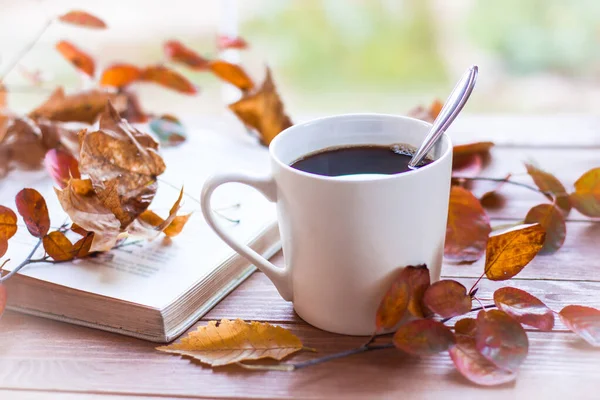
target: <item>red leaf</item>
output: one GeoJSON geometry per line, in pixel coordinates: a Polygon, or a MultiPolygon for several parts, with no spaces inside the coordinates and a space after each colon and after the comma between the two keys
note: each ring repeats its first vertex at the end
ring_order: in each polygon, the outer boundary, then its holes
{"type": "Polygon", "coordinates": [[[77,10],[73,10],[63,15],[58,18],[61,22],[75,25],[83,27],[99,29],[104,29],[108,26],[99,18],[88,13],[84,11],[77,10]]]}
{"type": "Polygon", "coordinates": [[[76,68],[85,73],[92,78],[94,76],[95,68],[95,63],[93,59],[87,54],[72,44],[66,41],[61,41],[56,44],[56,49],[61,53],[64,58],[73,64],[76,68]]]}
{"type": "Polygon", "coordinates": [[[159,65],[157,66],[151,66],[144,69],[140,76],[140,80],[155,83],[182,93],[192,95],[197,93],[197,89],[187,78],[175,71],[159,65]]]}
{"type": "Polygon", "coordinates": [[[468,336],[474,339],[476,331],[476,323],[477,325],[476,319],[472,318],[463,318],[455,323],[454,330],[455,328],[455,335],[459,335],[468,336]]]}
{"type": "Polygon", "coordinates": [[[535,327],[543,331],[551,331],[554,325],[554,316],[553,311],[546,306],[541,300],[525,291],[516,288],[508,287],[504,287],[494,291],[494,302],[498,308],[506,313],[515,319],[520,323],[535,327]]]}
{"type": "Polygon", "coordinates": [[[477,317],[475,338],[477,350],[486,358],[500,368],[515,372],[525,359],[528,352],[528,341],[527,334],[519,323],[509,315],[503,311],[497,310],[491,310],[487,311],[481,310],[477,317]]]}
{"type": "Polygon", "coordinates": [[[0,283],[0,315],[1,317],[5,309],[7,302],[7,294],[6,287],[0,283]]]}
{"type": "Polygon", "coordinates": [[[74,258],[74,251],[73,244],[69,240],[62,232],[58,231],[54,231],[43,237],[43,245],[46,253],[56,261],[66,261],[70,260],[74,258]]]}
{"type": "Polygon", "coordinates": [[[559,316],[562,322],[572,331],[578,335],[594,347],[600,347],[600,310],[590,307],[574,305],[570,305],[565,307],[560,311],[559,316]]]}
{"type": "MultiPolygon", "coordinates": [[[[556,203],[567,215],[571,209],[571,203],[565,188],[559,180],[555,176],[536,167],[527,163],[525,165],[528,173],[532,178],[537,187],[544,192],[549,192],[556,196],[556,203]]],[[[552,196],[546,195],[550,200],[554,200],[552,196]]]]}
{"type": "Polygon", "coordinates": [[[590,217],[600,217],[600,168],[595,168],[583,174],[575,183],[575,192],[570,195],[570,200],[574,207],[581,213],[590,217]]]}
{"type": "Polygon", "coordinates": [[[551,204],[540,204],[530,209],[524,221],[526,224],[539,223],[546,232],[546,236],[544,244],[539,254],[552,254],[561,248],[565,240],[566,234],[566,223],[562,212],[555,206],[551,204]]]}
{"type": "Polygon", "coordinates": [[[454,346],[456,342],[454,335],[450,329],[442,323],[438,321],[427,319],[418,319],[410,322],[400,327],[396,332],[393,339],[395,347],[407,353],[420,356],[433,355],[447,350],[454,346]]]}
{"type": "Polygon", "coordinates": [[[109,86],[120,88],[124,87],[138,80],[141,74],[141,70],[134,65],[122,63],[114,64],[104,70],[100,79],[100,85],[109,86]]]}
{"type": "Polygon", "coordinates": [[[248,49],[248,44],[243,38],[239,37],[231,37],[224,35],[219,35],[217,38],[217,47],[219,50],[232,49],[248,49]]]}
{"type": "Polygon", "coordinates": [[[40,193],[34,189],[26,188],[20,191],[16,196],[16,203],[18,212],[22,216],[30,234],[36,237],[41,238],[47,234],[50,226],[50,221],[46,202],[40,193]]]}
{"type": "Polygon", "coordinates": [[[459,262],[473,262],[481,258],[485,251],[491,229],[489,219],[478,199],[469,191],[461,187],[454,186],[451,188],[446,235],[446,240],[444,250],[444,256],[449,260],[459,262]]]}
{"type": "Polygon", "coordinates": [[[81,176],[79,170],[78,161],[71,155],[63,151],[55,149],[51,149],[46,154],[44,161],[46,169],[54,180],[56,184],[62,188],[66,187],[68,182],[71,178],[75,178],[79,179],[81,176]]]}
{"type": "Polygon", "coordinates": [[[467,293],[467,289],[463,285],[456,281],[452,280],[442,280],[432,284],[425,292],[424,297],[424,303],[430,310],[444,318],[452,317],[464,314],[470,311],[472,306],[472,299],[467,293]]]}
{"type": "Polygon", "coordinates": [[[209,70],[209,60],[201,56],[193,50],[183,45],[180,41],[171,40],[164,43],[164,53],[168,60],[183,64],[195,71],[205,70],[209,70]]]}
{"type": "Polygon", "coordinates": [[[480,154],[473,154],[468,156],[459,158],[453,161],[452,170],[452,177],[464,177],[466,178],[475,177],[482,171],[483,167],[483,160],[480,154]]]}
{"type": "MultiPolygon", "coordinates": [[[[0,239],[6,241],[12,237],[17,231],[17,218],[15,213],[9,208],[4,206],[0,206],[0,239]]],[[[1,257],[4,254],[0,254],[1,257]]]]}
{"type": "Polygon", "coordinates": [[[221,60],[217,60],[210,62],[210,69],[217,77],[237,87],[242,90],[249,90],[254,87],[254,83],[244,70],[240,66],[221,60]]]}

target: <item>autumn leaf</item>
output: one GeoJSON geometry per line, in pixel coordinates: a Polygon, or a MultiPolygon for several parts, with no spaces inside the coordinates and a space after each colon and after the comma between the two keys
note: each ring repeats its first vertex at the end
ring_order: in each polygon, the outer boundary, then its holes
{"type": "Polygon", "coordinates": [[[1,317],[6,307],[7,301],[7,294],[6,287],[2,284],[0,282],[0,317],[1,317]]]}
{"type": "Polygon", "coordinates": [[[55,149],[69,154],[73,156],[77,156],[79,152],[79,140],[78,135],[79,129],[75,129],[71,127],[67,127],[64,123],[53,121],[39,119],[34,123],[39,127],[42,136],[41,141],[46,152],[49,149],[55,149]]]}
{"type": "Polygon", "coordinates": [[[79,179],[81,176],[79,170],[78,161],[72,156],[66,152],[55,149],[51,149],[46,154],[44,161],[46,169],[57,185],[58,185],[62,188],[66,187],[67,183],[71,178],[75,178],[79,179]]]}
{"type": "Polygon", "coordinates": [[[578,335],[591,345],[595,347],[600,347],[600,310],[590,307],[575,305],[570,305],[565,307],[560,311],[559,316],[562,322],[572,331],[578,335]]]}
{"type": "Polygon", "coordinates": [[[126,86],[138,80],[141,74],[141,70],[134,65],[122,63],[114,64],[104,70],[100,79],[100,85],[121,88],[126,86]]]}
{"type": "Polygon", "coordinates": [[[221,60],[214,60],[209,63],[209,68],[211,72],[221,79],[235,86],[244,91],[250,90],[255,86],[251,79],[247,74],[240,66],[221,60]]]}
{"type": "Polygon", "coordinates": [[[452,172],[452,176],[455,177],[471,178],[479,175],[483,168],[483,160],[481,155],[477,154],[474,154],[467,157],[463,157],[453,161],[452,172]]]}
{"type": "Polygon", "coordinates": [[[476,324],[476,329],[475,338],[477,350],[486,358],[498,367],[506,370],[515,372],[526,358],[528,351],[528,340],[526,332],[522,327],[519,322],[503,311],[497,310],[483,310],[478,313],[476,324]]]}
{"type": "Polygon", "coordinates": [[[133,224],[129,227],[128,232],[134,236],[139,236],[147,238],[154,238],[161,232],[165,233],[166,236],[172,237],[177,235],[181,232],[191,215],[189,214],[178,216],[177,215],[184,192],[182,187],[178,198],[171,208],[168,217],[164,219],[152,211],[148,210],[144,211],[133,224]]]}
{"type": "Polygon", "coordinates": [[[408,112],[408,116],[426,121],[432,123],[437,117],[443,106],[443,103],[439,99],[435,99],[429,107],[425,107],[420,105],[414,108],[408,112]]]}
{"type": "Polygon", "coordinates": [[[9,208],[0,205],[0,257],[4,256],[8,248],[8,240],[16,233],[17,229],[17,218],[15,213],[9,208]]]}
{"type": "Polygon", "coordinates": [[[522,324],[529,325],[544,331],[551,331],[554,325],[554,312],[546,306],[541,300],[525,291],[516,288],[508,287],[504,287],[494,291],[494,302],[499,310],[503,311],[522,324]]]}
{"type": "Polygon", "coordinates": [[[9,170],[15,167],[25,169],[36,169],[40,167],[45,155],[47,149],[43,141],[42,133],[40,129],[30,118],[23,117],[9,119],[4,136],[0,142],[0,163],[4,163],[4,167],[0,167],[0,176],[5,174],[9,170]]]}
{"type": "Polygon", "coordinates": [[[433,355],[447,350],[455,345],[456,341],[451,330],[441,322],[428,319],[419,319],[407,323],[398,328],[393,338],[393,342],[396,348],[410,354],[421,356],[433,355]]]}
{"type": "Polygon", "coordinates": [[[196,71],[208,70],[210,61],[207,59],[199,55],[198,53],[182,44],[180,41],[174,40],[169,40],[164,45],[164,51],[166,58],[170,61],[182,64],[196,71]]]}
{"type": "Polygon", "coordinates": [[[461,335],[470,337],[474,339],[476,331],[476,327],[477,323],[475,318],[463,318],[455,323],[454,327],[456,336],[461,335]]]}
{"type": "Polygon", "coordinates": [[[74,258],[74,249],[73,245],[66,236],[62,232],[58,231],[54,231],[43,237],[43,243],[44,249],[48,255],[56,261],[66,261],[70,260],[74,258]]]}
{"type": "Polygon", "coordinates": [[[505,185],[507,181],[511,178],[512,174],[507,174],[503,179],[499,181],[494,183],[492,187],[482,193],[479,197],[480,203],[485,207],[489,207],[493,206],[499,202],[499,192],[501,188],[505,185]]]}
{"type": "Polygon", "coordinates": [[[481,258],[485,250],[489,235],[491,231],[490,221],[479,201],[469,190],[454,185],[451,189],[444,252],[444,256],[449,260],[457,262],[473,262],[481,258]]]}
{"type": "Polygon", "coordinates": [[[540,251],[544,244],[546,234],[542,226],[538,224],[532,225],[523,225],[498,235],[491,236],[487,245],[485,268],[485,273],[488,279],[496,281],[505,280],[509,279],[518,274],[537,254],[540,251]]]}
{"type": "Polygon", "coordinates": [[[93,59],[87,54],[77,47],[71,43],[63,40],[56,44],[56,48],[66,60],[70,62],[79,70],[91,77],[95,76],[94,75],[95,69],[95,63],[93,59]]]}
{"type": "Polygon", "coordinates": [[[143,81],[155,83],[167,88],[186,94],[192,95],[197,93],[196,87],[185,77],[177,72],[161,65],[150,66],[143,69],[140,75],[140,80],[143,81]]]}
{"type": "Polygon", "coordinates": [[[135,92],[127,90],[122,90],[121,93],[125,96],[126,102],[126,106],[124,110],[119,112],[122,117],[130,123],[145,123],[148,121],[149,117],[143,110],[141,107],[138,96],[135,92]]]}
{"type": "Polygon", "coordinates": [[[244,124],[256,130],[259,134],[261,143],[267,146],[279,133],[292,125],[291,121],[285,113],[281,100],[277,92],[269,69],[268,68],[265,80],[260,88],[251,94],[246,94],[238,101],[228,106],[244,124]]]}
{"type": "Polygon", "coordinates": [[[476,154],[487,154],[494,145],[494,142],[475,142],[461,145],[457,145],[453,146],[453,158],[460,158],[470,156],[476,154]]]}
{"type": "Polygon", "coordinates": [[[232,364],[247,360],[254,360],[266,358],[281,360],[285,357],[300,350],[302,346],[300,339],[286,329],[266,323],[253,322],[247,323],[239,319],[232,321],[224,319],[217,325],[217,321],[211,321],[205,326],[198,327],[196,331],[191,332],[179,342],[166,346],[159,346],[156,350],[189,356],[213,367],[232,364]]]}
{"type": "Polygon", "coordinates": [[[73,10],[59,17],[58,20],[64,23],[75,25],[82,27],[99,29],[103,29],[108,28],[104,21],[97,17],[87,12],[79,10],[73,10]]]}
{"type": "Polygon", "coordinates": [[[452,317],[464,314],[471,311],[472,303],[472,299],[467,293],[465,286],[454,280],[441,280],[430,285],[425,292],[423,300],[428,309],[444,318],[452,317]]]}
{"type": "MultiPolygon", "coordinates": [[[[571,209],[571,204],[569,200],[569,196],[563,184],[553,175],[538,168],[531,164],[524,163],[528,173],[531,177],[536,185],[541,191],[552,193],[556,198],[556,203],[561,210],[568,214],[571,209]]],[[[554,200],[552,196],[547,194],[546,197],[552,201],[554,200]]]]}
{"type": "MultiPolygon", "coordinates": [[[[105,208],[111,211],[121,223],[121,228],[124,229],[147,209],[157,190],[156,177],[165,171],[164,161],[157,152],[158,144],[152,137],[135,129],[119,116],[116,110],[108,103],[105,111],[100,120],[99,130],[92,132],[83,131],[81,135],[80,169],[82,173],[89,175],[98,198],[105,208]]],[[[93,229],[88,229],[77,221],[73,220],[86,229],[97,232],[93,229]]]]}
{"type": "Polygon", "coordinates": [[[16,203],[18,212],[22,216],[30,234],[36,237],[41,238],[46,235],[50,227],[50,222],[48,210],[45,200],[39,192],[35,189],[25,188],[20,191],[16,196],[16,203]]]}
{"type": "Polygon", "coordinates": [[[91,248],[93,244],[94,240],[95,232],[88,232],[85,236],[77,241],[73,246],[73,254],[75,258],[82,258],[86,257],[92,253],[91,248]]]}
{"type": "Polygon", "coordinates": [[[232,49],[248,49],[248,44],[243,38],[239,37],[232,37],[225,35],[218,35],[217,38],[217,47],[219,50],[232,49]]]}
{"type": "Polygon", "coordinates": [[[162,144],[167,145],[176,145],[186,141],[186,136],[185,129],[178,119],[170,115],[165,115],[153,119],[149,124],[150,129],[156,134],[162,144]]]}
{"type": "Polygon", "coordinates": [[[575,192],[569,195],[570,200],[573,206],[581,213],[590,217],[600,217],[600,168],[594,168],[583,174],[575,183],[575,192]]]}
{"type": "Polygon", "coordinates": [[[537,223],[546,231],[546,236],[544,244],[539,254],[552,254],[561,248],[565,240],[566,234],[566,225],[563,213],[555,206],[551,204],[540,204],[530,209],[525,218],[524,223],[529,224],[537,223]]]}

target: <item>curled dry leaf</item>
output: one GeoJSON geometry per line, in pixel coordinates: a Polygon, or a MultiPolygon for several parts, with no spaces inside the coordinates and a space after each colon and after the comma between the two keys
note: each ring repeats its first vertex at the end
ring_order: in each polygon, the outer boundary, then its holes
{"type": "Polygon", "coordinates": [[[33,121],[25,117],[20,118],[13,118],[8,121],[6,130],[3,137],[0,137],[0,176],[5,175],[11,168],[34,169],[39,168],[43,159],[47,149],[44,143],[42,133],[40,129],[33,121]]]}
{"type": "Polygon", "coordinates": [[[232,37],[224,35],[218,35],[217,38],[217,48],[221,50],[230,49],[248,49],[248,44],[243,38],[239,37],[232,37]]]}
{"type": "Polygon", "coordinates": [[[432,123],[438,115],[442,108],[443,104],[439,99],[435,99],[429,107],[425,107],[421,105],[414,108],[408,112],[408,116],[426,121],[432,123]]]}
{"type": "Polygon", "coordinates": [[[148,210],[144,211],[132,225],[128,228],[128,232],[133,236],[139,236],[147,238],[154,238],[161,232],[170,237],[176,236],[180,233],[187,222],[191,214],[177,216],[184,191],[182,187],[178,198],[171,208],[168,217],[164,219],[152,211],[148,210]]]}
{"type": "Polygon", "coordinates": [[[244,124],[254,129],[258,132],[261,143],[266,146],[282,131],[292,125],[291,121],[285,113],[283,105],[277,92],[269,69],[267,69],[265,80],[259,89],[250,94],[246,94],[238,101],[229,105],[229,107],[244,124]]]}
{"type": "Polygon", "coordinates": [[[581,213],[590,217],[600,217],[600,168],[594,168],[583,174],[575,183],[575,192],[569,195],[570,200],[573,206],[581,213]]]}
{"type": "Polygon", "coordinates": [[[485,311],[483,310],[478,313],[476,324],[475,342],[477,350],[486,358],[500,368],[510,371],[516,372],[526,357],[528,352],[528,339],[525,331],[519,322],[503,311],[499,310],[493,310],[485,311]]]}
{"type": "Polygon", "coordinates": [[[456,342],[454,335],[450,329],[442,323],[438,321],[427,319],[418,319],[410,322],[400,327],[394,335],[393,340],[395,347],[407,353],[420,356],[433,355],[447,350],[454,346],[456,342]]]}
{"type": "MultiPolygon", "coordinates": [[[[552,193],[556,198],[556,204],[563,211],[568,214],[571,209],[571,204],[568,193],[562,183],[553,175],[538,168],[531,164],[524,163],[528,173],[531,177],[536,185],[541,191],[552,193]]],[[[554,200],[551,195],[546,195],[547,199],[554,200]]]]}
{"type": "Polygon", "coordinates": [[[193,70],[200,71],[209,69],[209,60],[199,55],[198,53],[182,44],[180,41],[174,40],[169,40],[164,45],[164,52],[167,59],[171,61],[185,65],[193,70]]]}
{"type": "Polygon", "coordinates": [[[540,251],[544,244],[546,234],[542,226],[538,224],[532,225],[522,225],[516,228],[497,235],[491,236],[487,245],[487,249],[485,267],[485,274],[488,279],[498,281],[510,279],[519,273],[537,254],[540,251]]]}
{"type": "Polygon", "coordinates": [[[470,311],[472,306],[472,298],[467,294],[467,290],[465,286],[458,282],[453,280],[441,280],[430,285],[425,292],[423,300],[428,309],[437,314],[443,318],[448,318],[464,314],[470,311]]]}
{"type": "Polygon", "coordinates": [[[209,67],[212,73],[221,79],[235,86],[244,91],[250,90],[254,87],[254,83],[244,70],[238,65],[221,60],[215,60],[210,62],[209,67]]]}
{"type": "Polygon", "coordinates": [[[46,154],[44,161],[46,169],[57,185],[62,188],[66,187],[68,181],[72,178],[79,179],[81,176],[79,170],[78,161],[71,155],[63,151],[55,149],[51,149],[46,154]]]}
{"type": "Polygon", "coordinates": [[[126,86],[138,80],[141,74],[141,70],[137,67],[131,64],[120,63],[114,64],[104,70],[100,79],[100,85],[121,88],[126,86]]]}
{"type": "Polygon", "coordinates": [[[50,227],[50,220],[47,206],[44,198],[36,189],[26,188],[17,193],[15,200],[18,212],[23,218],[28,230],[32,236],[40,238],[44,237],[47,233],[50,227]]]}
{"type": "Polygon", "coordinates": [[[91,77],[95,76],[94,75],[95,69],[95,63],[93,59],[87,54],[77,47],[71,43],[63,40],[56,44],[56,48],[66,60],[73,64],[76,68],[91,77]]]}
{"type": "Polygon", "coordinates": [[[551,331],[554,325],[554,312],[546,306],[541,300],[525,291],[516,288],[508,287],[504,287],[494,291],[494,302],[499,310],[503,311],[522,324],[529,325],[544,331],[551,331]]]}
{"type": "Polygon", "coordinates": [[[46,253],[56,261],[65,261],[72,260],[75,256],[75,250],[72,243],[70,241],[62,232],[58,231],[54,231],[43,237],[43,245],[46,253]]]}
{"type": "Polygon", "coordinates": [[[479,201],[469,190],[454,185],[451,189],[444,252],[444,256],[449,260],[459,262],[473,262],[478,260],[483,254],[485,250],[489,235],[491,231],[490,221],[479,201]]]}
{"type": "Polygon", "coordinates": [[[565,240],[566,234],[566,225],[563,213],[554,204],[540,204],[530,209],[525,218],[524,222],[527,224],[532,224],[537,223],[546,231],[546,236],[544,244],[539,254],[552,254],[561,248],[565,240]]]}
{"type": "Polygon", "coordinates": [[[217,326],[217,321],[210,321],[207,326],[202,326],[190,333],[179,342],[166,346],[159,346],[156,350],[189,356],[213,367],[237,363],[242,361],[269,358],[281,360],[285,357],[302,349],[302,343],[296,336],[286,329],[266,323],[253,322],[247,323],[239,319],[232,321],[223,318],[217,326]]]}
{"type": "Polygon", "coordinates": [[[141,81],[152,82],[181,93],[193,95],[197,93],[196,87],[185,77],[179,73],[166,67],[159,65],[155,66],[150,66],[143,69],[139,78],[141,81]]]}
{"type": "Polygon", "coordinates": [[[59,17],[58,20],[64,23],[76,25],[82,27],[99,29],[103,29],[108,28],[104,21],[97,17],[87,12],[79,10],[73,10],[59,17]]]}
{"type": "Polygon", "coordinates": [[[591,345],[595,347],[600,347],[600,310],[590,307],[575,305],[570,305],[565,307],[560,311],[559,316],[562,322],[572,331],[578,335],[591,345]]]}

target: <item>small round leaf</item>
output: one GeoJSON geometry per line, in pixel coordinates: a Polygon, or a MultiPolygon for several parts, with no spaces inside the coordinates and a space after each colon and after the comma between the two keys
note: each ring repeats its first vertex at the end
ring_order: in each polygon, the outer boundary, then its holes
{"type": "Polygon", "coordinates": [[[570,195],[570,200],[574,207],[581,213],[590,217],[600,217],[600,168],[594,168],[583,174],[575,183],[575,192],[570,195]]]}
{"type": "Polygon", "coordinates": [[[0,239],[3,239],[5,241],[11,238],[17,231],[17,217],[15,213],[9,208],[4,206],[0,206],[0,239]]]}
{"type": "Polygon", "coordinates": [[[494,291],[494,302],[499,309],[516,319],[519,323],[535,327],[543,331],[551,331],[554,325],[554,312],[546,306],[541,300],[525,291],[516,288],[508,287],[504,287],[494,291]]]}
{"type": "Polygon", "coordinates": [[[424,295],[424,303],[430,310],[444,318],[452,317],[464,314],[471,310],[472,303],[472,299],[467,293],[467,289],[463,285],[456,281],[452,280],[441,280],[428,287],[424,295]]]}
{"type": "Polygon", "coordinates": [[[559,316],[562,322],[572,331],[578,335],[594,347],[600,347],[600,310],[590,307],[575,305],[570,305],[565,307],[560,311],[559,316]]]}
{"type": "Polygon", "coordinates": [[[540,204],[530,209],[524,221],[527,224],[539,223],[543,227],[546,233],[545,243],[539,253],[540,255],[545,254],[552,254],[562,247],[566,236],[566,225],[563,213],[555,206],[551,204],[540,204]]]}
{"type": "Polygon", "coordinates": [[[421,319],[412,321],[400,327],[396,332],[393,339],[394,346],[399,349],[410,354],[421,356],[432,355],[445,351],[455,345],[456,341],[451,330],[441,322],[429,319],[421,319]]]}
{"type": "Polygon", "coordinates": [[[41,194],[36,189],[25,188],[16,195],[16,203],[18,212],[22,216],[30,234],[36,237],[41,238],[47,234],[50,226],[50,220],[46,203],[41,194]]]}
{"type": "Polygon", "coordinates": [[[62,232],[56,231],[51,232],[43,238],[43,245],[46,252],[51,257],[56,261],[66,261],[70,260],[74,258],[74,249],[73,245],[65,235],[62,232]]]}

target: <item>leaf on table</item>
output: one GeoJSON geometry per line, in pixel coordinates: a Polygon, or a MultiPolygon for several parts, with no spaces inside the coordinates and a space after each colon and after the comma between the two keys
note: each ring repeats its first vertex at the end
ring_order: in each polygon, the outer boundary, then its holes
{"type": "Polygon", "coordinates": [[[73,246],[73,254],[75,258],[82,258],[86,257],[92,253],[91,248],[93,244],[95,235],[94,232],[88,232],[85,236],[77,241],[73,246]]]}
{"type": "Polygon", "coordinates": [[[575,192],[570,194],[569,198],[573,206],[582,214],[591,217],[600,217],[600,168],[594,168],[583,174],[575,183],[575,192]]]}
{"type": "Polygon", "coordinates": [[[177,40],[170,40],[164,43],[164,53],[167,59],[167,60],[184,65],[193,70],[200,71],[208,70],[210,61],[206,58],[203,57],[193,50],[187,47],[177,40]]]}
{"type": "Polygon", "coordinates": [[[441,280],[430,285],[425,292],[423,300],[428,309],[437,314],[443,318],[448,318],[464,314],[471,311],[472,303],[471,297],[467,294],[467,290],[465,286],[458,282],[453,280],[441,280]]]}
{"type": "Polygon", "coordinates": [[[187,136],[185,129],[181,122],[175,117],[171,115],[163,115],[150,121],[149,126],[152,131],[156,134],[162,144],[169,146],[177,145],[185,141],[187,136]]]}
{"type": "Polygon", "coordinates": [[[489,280],[499,281],[510,279],[519,273],[538,253],[544,245],[546,234],[542,226],[538,224],[531,225],[521,225],[511,230],[497,235],[491,236],[487,245],[485,268],[485,274],[489,280]]]}
{"type": "Polygon", "coordinates": [[[99,29],[103,29],[108,28],[104,21],[97,17],[87,12],[79,10],[73,10],[59,17],[58,16],[58,20],[64,23],[75,25],[82,27],[99,29]]]}
{"type": "Polygon", "coordinates": [[[537,223],[546,231],[546,236],[544,244],[539,254],[553,254],[561,248],[565,240],[566,234],[566,224],[563,212],[561,212],[559,208],[552,204],[540,204],[530,209],[525,218],[524,223],[527,224],[532,224],[537,223]]]}
{"type": "Polygon", "coordinates": [[[472,143],[457,145],[453,146],[453,160],[471,156],[475,154],[483,155],[489,153],[490,149],[494,146],[494,142],[474,142],[472,143]]]}
{"type": "Polygon", "coordinates": [[[17,193],[15,200],[18,212],[23,218],[28,230],[32,236],[39,238],[45,237],[50,227],[50,220],[48,210],[45,199],[43,197],[36,189],[26,188],[17,193]]]}
{"type": "Polygon", "coordinates": [[[438,115],[442,108],[444,104],[438,99],[436,99],[427,107],[420,105],[414,108],[408,112],[408,116],[432,123],[438,115]]]}
{"type": "Polygon", "coordinates": [[[492,207],[498,203],[499,197],[499,192],[501,188],[505,185],[507,181],[511,178],[512,174],[508,173],[503,180],[493,183],[492,187],[482,193],[479,197],[480,203],[485,207],[492,207]]]}
{"type": "Polygon", "coordinates": [[[138,236],[150,239],[155,238],[159,233],[163,232],[166,236],[171,237],[178,235],[180,233],[190,217],[192,213],[183,215],[177,215],[184,192],[182,187],[178,198],[171,208],[168,217],[164,219],[154,212],[150,210],[144,211],[132,224],[128,229],[129,234],[133,236],[138,236]]]}
{"type": "Polygon", "coordinates": [[[239,319],[232,321],[223,318],[217,326],[217,321],[211,321],[205,326],[198,327],[196,331],[191,332],[179,342],[166,346],[157,347],[157,350],[165,352],[189,356],[213,367],[227,365],[249,360],[256,360],[266,358],[281,360],[285,357],[302,349],[302,342],[296,336],[286,329],[266,323],[252,322],[247,323],[239,319]]]}
{"type": "Polygon", "coordinates": [[[450,329],[441,322],[429,319],[419,319],[407,323],[398,328],[393,338],[393,342],[396,348],[413,355],[422,356],[433,355],[447,350],[454,346],[456,342],[454,335],[450,329]]]}
{"type": "Polygon", "coordinates": [[[562,322],[572,331],[582,338],[591,345],[595,347],[600,347],[600,310],[590,307],[575,305],[570,305],[565,307],[560,311],[559,316],[562,322]]]}
{"type": "MultiPolygon", "coordinates": [[[[97,197],[106,209],[110,210],[121,223],[121,228],[125,229],[130,224],[147,208],[154,197],[157,189],[157,176],[163,173],[165,169],[164,161],[158,153],[158,143],[149,135],[141,132],[132,127],[126,120],[122,119],[109,102],[100,120],[99,130],[92,132],[83,131],[81,135],[80,169],[82,173],[89,175],[97,197]]],[[[93,229],[89,229],[75,220],[74,221],[86,229],[97,232],[93,229]]]]}
{"type": "Polygon", "coordinates": [[[70,121],[82,122],[93,124],[104,110],[109,100],[118,112],[122,111],[126,109],[127,103],[126,97],[121,94],[115,93],[109,93],[98,90],[85,91],[66,96],[62,88],[58,88],[52,94],[45,103],[33,110],[29,115],[30,118],[35,119],[43,118],[54,121],[72,122],[70,121]]]}
{"type": "Polygon", "coordinates": [[[474,339],[477,327],[476,319],[472,318],[463,318],[455,323],[454,330],[455,330],[455,334],[458,338],[458,335],[466,336],[470,337],[474,339]]]}
{"type": "Polygon", "coordinates": [[[116,63],[105,69],[102,73],[100,80],[100,85],[122,88],[138,80],[141,74],[141,69],[134,65],[123,63],[116,63]]]}
{"type": "Polygon", "coordinates": [[[62,188],[66,187],[68,182],[72,177],[77,179],[81,178],[78,162],[73,156],[63,151],[55,149],[51,149],[46,154],[44,161],[46,169],[57,185],[62,188]]]}
{"type": "Polygon", "coordinates": [[[238,49],[240,50],[248,48],[248,44],[243,38],[239,37],[233,37],[225,35],[217,35],[217,47],[219,50],[234,49],[238,49]]]}
{"type": "Polygon", "coordinates": [[[68,61],[72,64],[79,70],[91,77],[95,76],[94,75],[95,69],[95,63],[91,56],[86,53],[71,43],[65,40],[58,42],[55,47],[57,51],[68,61]]]}
{"type": "Polygon", "coordinates": [[[511,287],[504,287],[494,291],[494,302],[498,309],[506,313],[522,324],[532,326],[543,331],[551,331],[554,325],[554,312],[546,306],[541,300],[525,291],[511,287]]]}
{"type": "Polygon", "coordinates": [[[568,214],[571,209],[571,205],[568,194],[564,186],[554,175],[542,170],[531,164],[525,163],[526,170],[533,180],[536,185],[541,191],[553,193],[550,195],[546,194],[546,197],[553,202],[553,196],[556,196],[556,203],[559,208],[567,214],[568,214]]]}
{"type": "Polygon", "coordinates": [[[483,157],[479,154],[473,154],[469,156],[460,158],[456,161],[453,160],[452,171],[452,177],[458,177],[472,178],[479,175],[483,168],[483,157]]]}
{"type": "Polygon", "coordinates": [[[65,261],[72,260],[75,256],[75,250],[72,243],[70,241],[62,232],[58,231],[53,231],[43,237],[43,246],[46,253],[56,261],[65,261]]]}
{"type": "MultiPolygon", "coordinates": [[[[212,73],[222,80],[227,82],[237,87],[243,91],[248,91],[254,88],[254,83],[244,70],[239,65],[220,60],[214,60],[209,63],[209,68],[212,73]]],[[[270,74],[269,70],[266,74],[270,74]]]]}
{"type": "Polygon", "coordinates": [[[527,335],[520,323],[508,314],[500,310],[482,310],[477,314],[475,340],[477,350],[486,358],[498,367],[506,370],[515,372],[526,358],[528,351],[529,344],[527,335]]]}
{"type": "MultiPolygon", "coordinates": [[[[6,307],[7,301],[7,295],[6,286],[0,283],[0,317],[1,317],[6,307]]],[[[7,259],[2,266],[8,261],[7,259]]]]}
{"type": "Polygon", "coordinates": [[[263,145],[268,146],[270,143],[279,133],[292,125],[290,118],[285,113],[283,105],[278,94],[269,69],[267,69],[266,77],[260,88],[253,92],[245,94],[240,100],[229,105],[230,110],[247,126],[256,130],[263,145]]]}
{"type": "Polygon", "coordinates": [[[139,80],[158,84],[162,86],[176,91],[182,93],[192,95],[198,92],[196,87],[185,77],[179,73],[162,65],[157,65],[155,66],[150,66],[143,69],[140,75],[139,80]]]}
{"type": "Polygon", "coordinates": [[[449,206],[444,253],[444,257],[451,261],[460,262],[473,262],[481,258],[485,250],[489,235],[491,231],[490,221],[485,211],[476,197],[469,190],[456,186],[452,186],[450,194],[449,206]]]}

